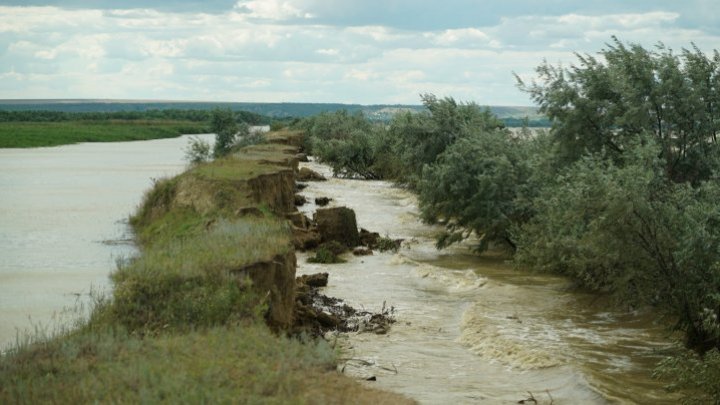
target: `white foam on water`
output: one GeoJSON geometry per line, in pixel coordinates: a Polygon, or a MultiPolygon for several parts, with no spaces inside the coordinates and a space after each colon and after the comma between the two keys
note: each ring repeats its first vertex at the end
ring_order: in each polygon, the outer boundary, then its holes
{"type": "Polygon", "coordinates": [[[561,352],[563,346],[560,338],[553,329],[529,319],[523,319],[514,315],[503,316],[497,313],[488,312],[487,308],[476,303],[468,308],[462,317],[460,342],[468,347],[471,352],[488,361],[499,363],[509,367],[524,370],[533,370],[563,365],[567,362],[561,352]]]}

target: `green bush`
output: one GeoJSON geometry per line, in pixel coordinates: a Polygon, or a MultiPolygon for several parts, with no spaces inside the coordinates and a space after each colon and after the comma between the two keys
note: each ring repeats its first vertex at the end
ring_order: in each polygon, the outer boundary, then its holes
{"type": "Polygon", "coordinates": [[[667,387],[669,391],[674,392],[679,391],[684,393],[683,404],[720,404],[720,353],[719,349],[713,349],[701,357],[697,353],[685,350],[682,354],[667,358],[661,362],[656,371],[656,375],[670,379],[673,383],[667,387]]]}
{"type": "Polygon", "coordinates": [[[336,253],[330,248],[326,246],[321,246],[315,251],[315,256],[308,258],[308,262],[312,263],[333,264],[339,263],[343,263],[346,261],[338,257],[338,253],[336,253]]]}
{"type": "Polygon", "coordinates": [[[209,161],[212,156],[212,149],[211,145],[207,142],[197,137],[191,137],[188,142],[185,152],[185,159],[192,164],[197,164],[209,161]]]}

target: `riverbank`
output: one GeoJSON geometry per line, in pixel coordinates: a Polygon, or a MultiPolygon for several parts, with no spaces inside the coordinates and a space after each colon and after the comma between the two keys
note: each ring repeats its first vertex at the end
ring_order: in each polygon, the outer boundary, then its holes
{"type": "Polygon", "coordinates": [[[204,122],[176,120],[107,120],[103,121],[72,121],[50,122],[0,122],[0,148],[21,148],[51,146],[55,146],[85,142],[113,142],[158,139],[177,137],[184,134],[199,134],[208,132],[208,125],[204,122]]]}
{"type": "Polygon", "coordinates": [[[299,209],[308,214],[316,210],[315,199],[331,198],[329,206],[347,206],[356,212],[358,226],[391,238],[405,240],[398,252],[374,252],[369,256],[341,255],[345,263],[326,265],[308,262],[312,254],[298,253],[298,274],[329,273],[330,284],[324,289],[323,294],[341,298],[354,307],[378,310],[384,305],[393,309],[396,322],[386,335],[344,334],[338,336],[338,343],[348,349],[342,363],[345,373],[360,378],[377,377],[376,387],[407,395],[422,403],[517,403],[528,398],[530,391],[540,403],[572,403],[595,404],[618,403],[678,403],[679,397],[663,389],[671,381],[653,379],[655,364],[674,347],[664,323],[651,313],[609,310],[597,296],[575,290],[567,278],[516,269],[500,257],[474,254],[471,241],[442,250],[435,249],[435,236],[443,228],[420,222],[417,197],[408,190],[396,187],[390,182],[332,178],[332,168],[312,162],[300,165],[327,176],[326,182],[310,182],[301,193],[309,202],[299,209]]]}
{"type": "Polygon", "coordinates": [[[300,135],[296,133],[271,134],[276,143],[253,146],[224,159],[198,166],[172,179],[158,181],[132,220],[143,254],[124,264],[112,276],[115,294],[111,300],[98,300],[89,319],[49,340],[28,343],[11,350],[0,361],[0,403],[64,402],[223,402],[244,401],[341,403],[345,402],[394,403],[406,401],[401,397],[368,389],[335,371],[335,354],[326,342],[300,342],[269,331],[286,329],[292,321],[295,289],[295,255],[285,214],[294,210],[295,172],[300,135]]]}

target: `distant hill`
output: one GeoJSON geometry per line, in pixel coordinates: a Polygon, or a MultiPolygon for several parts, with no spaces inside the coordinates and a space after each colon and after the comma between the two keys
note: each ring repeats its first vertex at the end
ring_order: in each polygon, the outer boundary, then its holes
{"type": "MultiPolygon", "coordinates": [[[[383,121],[389,120],[397,113],[403,111],[421,111],[425,108],[421,105],[371,105],[328,103],[259,103],[237,102],[208,102],[147,100],[143,101],[131,100],[100,100],[78,99],[57,100],[53,99],[37,99],[33,100],[0,100],[0,110],[11,111],[18,111],[39,110],[69,112],[102,112],[135,111],[174,109],[185,109],[208,110],[218,107],[251,112],[275,118],[305,117],[324,112],[343,110],[353,113],[360,111],[372,120],[383,121]]],[[[524,118],[528,118],[534,126],[545,126],[540,124],[547,121],[543,116],[539,115],[536,107],[514,106],[489,106],[492,112],[511,126],[521,122],[524,118]]]]}

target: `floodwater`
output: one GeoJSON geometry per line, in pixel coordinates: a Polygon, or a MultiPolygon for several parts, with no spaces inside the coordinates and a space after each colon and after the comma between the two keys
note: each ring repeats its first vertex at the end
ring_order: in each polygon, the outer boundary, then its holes
{"type": "MultiPolygon", "coordinates": [[[[386,182],[331,179],[326,182],[312,182],[303,192],[311,202],[317,196],[331,197],[333,205],[350,207],[355,210],[359,226],[395,238],[406,239],[398,254],[375,252],[374,256],[356,257],[346,254],[347,263],[330,265],[307,263],[308,254],[298,254],[298,274],[329,272],[330,278],[325,293],[345,300],[353,306],[378,311],[384,306],[393,308],[397,321],[386,335],[349,333],[337,336],[337,342],[344,350],[343,372],[358,378],[376,377],[377,381],[366,383],[379,388],[402,393],[423,403],[513,403],[533,397],[539,404],[674,403],[678,401],[663,390],[664,382],[651,379],[652,370],[662,353],[673,346],[664,325],[655,323],[651,315],[608,311],[594,296],[573,292],[563,278],[514,270],[500,258],[480,258],[462,246],[439,252],[433,246],[433,235],[439,229],[419,223],[416,200],[413,195],[386,182]]],[[[330,177],[331,172],[324,166],[309,162],[309,167],[330,177]]],[[[310,204],[301,209],[310,215],[316,207],[310,204]]]]}
{"type": "MultiPolygon", "coordinates": [[[[335,199],[331,204],[353,207],[360,227],[406,241],[398,253],[378,253],[363,257],[346,256],[346,264],[324,265],[307,263],[307,254],[298,254],[298,273],[330,272],[330,283],[324,293],[347,300],[351,305],[377,311],[384,306],[393,308],[397,321],[386,335],[348,334],[337,336],[337,343],[344,348],[342,372],[358,378],[377,377],[371,385],[408,395],[423,403],[513,403],[533,397],[541,404],[676,403],[661,387],[666,383],[651,379],[652,367],[672,343],[664,326],[646,314],[610,312],[592,296],[573,292],[562,278],[513,270],[499,258],[480,258],[461,246],[439,252],[433,247],[433,236],[439,229],[419,223],[415,196],[386,182],[332,179],[312,184],[302,192],[308,197],[325,196],[335,199]]],[[[126,221],[154,180],[183,171],[186,137],[173,139],[122,143],[86,144],[34,149],[0,149],[0,328],[0,346],[12,343],[18,330],[53,327],[53,315],[86,300],[92,288],[102,291],[109,286],[108,275],[115,267],[115,259],[135,254],[126,221]]],[[[309,166],[330,176],[328,168],[310,162],[309,166]]],[[[302,209],[310,213],[316,208],[310,203],[302,209]]]]}
{"type": "MultiPolygon", "coordinates": [[[[120,143],[90,143],[44,148],[20,149],[0,149],[0,349],[15,342],[18,333],[42,331],[50,332],[71,319],[78,305],[88,303],[91,290],[102,292],[109,286],[109,273],[116,267],[116,259],[126,257],[135,253],[126,220],[140,202],[144,192],[152,186],[153,180],[181,172],[185,168],[184,153],[188,136],[178,138],[120,143]],[[71,313],[62,316],[67,309],[71,313]]],[[[212,135],[201,135],[205,140],[212,141],[212,135]]]]}

